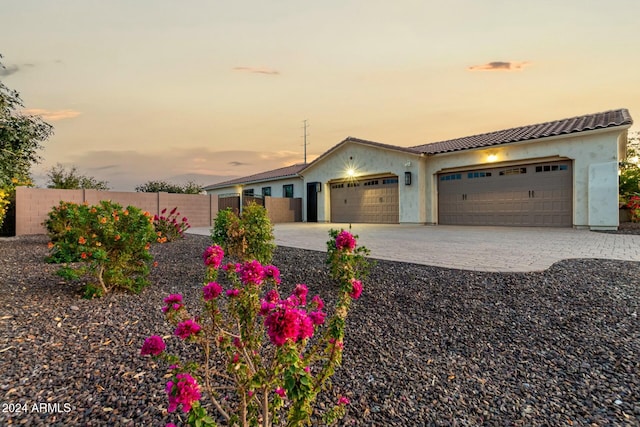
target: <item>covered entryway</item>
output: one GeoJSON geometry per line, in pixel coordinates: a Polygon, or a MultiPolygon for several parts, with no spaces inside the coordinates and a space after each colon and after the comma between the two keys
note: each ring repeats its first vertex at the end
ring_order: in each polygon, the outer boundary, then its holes
{"type": "Polygon", "coordinates": [[[398,176],[383,176],[381,177],[369,177],[340,181],[335,181],[330,184],[331,221],[345,223],[391,223],[395,224],[399,222],[399,199],[398,176]]]}
{"type": "Polygon", "coordinates": [[[456,225],[546,226],[567,227],[573,226],[572,215],[572,167],[571,160],[564,161],[512,166],[497,168],[444,173],[438,175],[438,224],[456,225]]]}

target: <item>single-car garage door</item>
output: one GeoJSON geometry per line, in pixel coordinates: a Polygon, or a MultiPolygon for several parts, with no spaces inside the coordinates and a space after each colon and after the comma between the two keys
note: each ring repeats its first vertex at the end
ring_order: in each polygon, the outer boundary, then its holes
{"type": "Polygon", "coordinates": [[[564,161],[504,167],[500,168],[444,173],[438,175],[438,211],[440,224],[461,225],[547,226],[568,227],[572,226],[572,172],[571,161],[564,161]]]}
{"type": "Polygon", "coordinates": [[[371,178],[361,178],[354,180],[331,182],[330,200],[331,204],[331,221],[338,223],[399,223],[399,217],[398,176],[386,176],[371,178]]]}

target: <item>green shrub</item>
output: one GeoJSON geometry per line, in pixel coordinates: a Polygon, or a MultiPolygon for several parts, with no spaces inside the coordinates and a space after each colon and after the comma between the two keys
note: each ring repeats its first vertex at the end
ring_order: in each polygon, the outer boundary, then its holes
{"type": "Polygon", "coordinates": [[[80,261],[73,265],[66,264],[57,271],[59,275],[70,280],[80,279],[84,276],[92,276],[97,282],[89,282],[85,288],[85,296],[99,296],[117,288],[139,293],[148,283],[149,266],[152,260],[149,250],[151,242],[156,238],[150,214],[132,206],[123,209],[120,205],[102,200],[98,205],[92,206],[63,202],[51,211],[45,225],[49,233],[51,254],[49,259],[67,263],[80,261]]]}
{"type": "Polygon", "coordinates": [[[270,263],[275,247],[273,229],[265,208],[255,203],[251,203],[243,208],[241,219],[229,208],[218,213],[212,231],[212,239],[214,243],[220,245],[228,255],[242,261],[257,260],[262,263],[270,263]]]}

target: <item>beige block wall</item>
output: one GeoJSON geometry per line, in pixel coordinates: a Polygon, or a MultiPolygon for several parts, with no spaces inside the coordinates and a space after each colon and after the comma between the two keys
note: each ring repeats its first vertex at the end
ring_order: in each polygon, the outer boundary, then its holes
{"type": "Polygon", "coordinates": [[[68,202],[95,204],[102,200],[110,200],[123,206],[135,206],[154,215],[166,207],[168,211],[177,206],[181,215],[179,219],[186,217],[192,227],[207,227],[211,226],[218,209],[218,201],[216,196],[160,193],[122,192],[89,190],[66,190],[17,187],[16,192],[16,235],[45,234],[46,230],[42,224],[53,207],[57,206],[61,200],[68,202]]]}
{"type": "Polygon", "coordinates": [[[298,222],[302,221],[302,198],[290,198],[268,197],[268,196],[264,198],[265,204],[265,208],[267,211],[270,220],[273,224],[291,222],[298,222]]]}

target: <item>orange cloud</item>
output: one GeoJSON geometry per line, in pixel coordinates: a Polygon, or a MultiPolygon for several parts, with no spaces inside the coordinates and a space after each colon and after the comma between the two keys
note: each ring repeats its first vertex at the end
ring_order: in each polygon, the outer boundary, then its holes
{"type": "Polygon", "coordinates": [[[56,110],[54,111],[42,109],[26,109],[22,111],[26,114],[40,116],[44,119],[50,121],[55,121],[74,118],[78,116],[82,113],[74,110],[56,110]]]}
{"type": "Polygon", "coordinates": [[[233,68],[234,71],[238,71],[258,74],[277,75],[281,74],[278,70],[267,68],[257,67],[253,67],[239,66],[233,68]]]}
{"type": "Polygon", "coordinates": [[[530,64],[529,62],[525,61],[520,62],[514,61],[494,61],[484,64],[471,66],[466,69],[469,71],[519,71],[530,64]]]}

